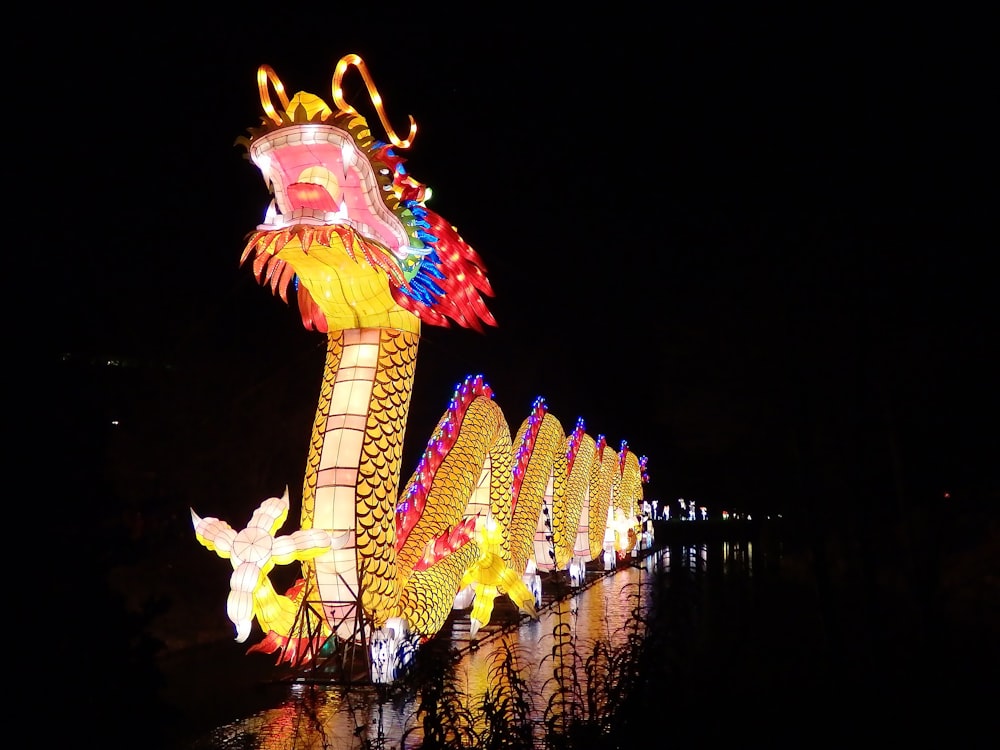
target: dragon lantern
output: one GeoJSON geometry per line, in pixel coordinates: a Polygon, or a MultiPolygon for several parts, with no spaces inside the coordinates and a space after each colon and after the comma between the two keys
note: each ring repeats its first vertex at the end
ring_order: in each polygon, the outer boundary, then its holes
{"type": "Polygon", "coordinates": [[[265,501],[242,532],[215,518],[192,517],[197,539],[233,564],[228,610],[240,643],[248,640],[255,617],[265,636],[249,650],[278,654],[280,660],[296,665],[310,661],[329,638],[372,644],[373,654],[387,642],[418,642],[438,633],[453,608],[471,606],[473,633],[490,619],[496,597],[506,594],[523,611],[535,616],[539,600],[538,570],[565,569],[597,557],[611,545],[622,555],[635,543],[627,520],[616,530],[614,519],[636,519],[646,464],[623,445],[618,453],[585,432],[582,419],[568,435],[540,398],[514,435],[481,375],[459,383],[412,476],[400,489],[402,444],[412,392],[421,324],[469,327],[479,331],[497,324],[482,298],[493,295],[482,260],[450,224],[426,206],[430,191],[406,172],[400,152],[410,147],[417,129],[412,117],[405,140],[392,129],[365,63],[356,55],[346,55],[335,68],[331,107],[320,97],[302,91],[289,98],[273,68],[260,66],[257,83],[264,114],[260,125],[240,140],[273,195],[262,224],[249,235],[240,263],[251,262],[256,279],[287,303],[293,293],[305,327],[327,336],[327,353],[304,477],[299,531],[275,537],[289,510],[288,493],[265,501]],[[360,72],[389,142],[375,140],[364,117],[344,100],[341,82],[351,68],[360,72]],[[267,575],[274,564],[301,563],[303,577],[285,594],[274,592],[267,575]],[[316,612],[319,628],[310,625],[306,612],[316,612]]]}

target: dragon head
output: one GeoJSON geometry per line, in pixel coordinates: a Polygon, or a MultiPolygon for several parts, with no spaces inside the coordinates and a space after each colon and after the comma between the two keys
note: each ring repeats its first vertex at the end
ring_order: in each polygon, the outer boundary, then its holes
{"type": "Polygon", "coordinates": [[[273,196],[262,223],[248,237],[241,263],[252,257],[255,277],[287,302],[289,288],[295,288],[304,326],[321,332],[362,327],[389,327],[416,332],[422,322],[444,326],[454,323],[479,330],[496,322],[482,299],[493,294],[481,259],[449,223],[425,206],[431,191],[408,175],[399,152],[410,147],[417,128],[411,116],[408,139],[400,139],[388,123],[380,97],[360,56],[348,55],[339,60],[333,79],[333,109],[320,97],[301,91],[289,99],[275,72],[265,64],[258,69],[258,85],[264,113],[259,127],[249,129],[250,136],[236,140],[247,148],[249,159],[259,168],[273,196]],[[390,143],[378,142],[371,134],[366,119],[344,101],[340,82],[350,67],[359,69],[390,143]],[[271,88],[282,106],[278,109],[271,102],[271,88]]]}

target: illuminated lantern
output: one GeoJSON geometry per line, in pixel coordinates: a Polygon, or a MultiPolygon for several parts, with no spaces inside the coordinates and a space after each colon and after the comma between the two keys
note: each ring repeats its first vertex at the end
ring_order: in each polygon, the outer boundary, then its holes
{"type": "Polygon", "coordinates": [[[401,486],[401,456],[422,324],[468,327],[480,331],[497,324],[482,299],[493,294],[481,259],[451,224],[426,206],[431,192],[407,173],[401,153],[413,143],[417,127],[411,116],[405,139],[394,132],[364,61],[349,54],[337,62],[329,102],[302,90],[290,97],[272,67],[260,66],[256,80],[264,116],[241,142],[273,195],[261,223],[248,237],[241,260],[251,264],[255,278],[288,304],[294,296],[304,327],[326,336],[326,356],[303,482],[300,530],[287,537],[273,537],[287,510],[287,498],[267,500],[244,531],[237,533],[217,519],[192,517],[198,541],[234,561],[228,612],[244,642],[255,616],[266,636],[249,650],[280,654],[279,659],[298,666],[315,657],[330,636],[349,643],[369,642],[373,680],[393,681],[420,640],[436,635],[453,609],[469,607],[474,631],[489,621],[496,596],[506,595],[531,616],[541,599],[535,534],[546,515],[546,565],[561,570],[594,559],[600,555],[608,518],[642,500],[632,453],[617,454],[583,432],[582,420],[569,436],[539,398],[514,437],[482,376],[475,374],[458,385],[409,480],[401,486]],[[343,97],[342,80],[351,69],[360,72],[388,142],[375,138],[366,120],[343,97]],[[270,566],[300,560],[303,577],[285,594],[274,593],[266,576],[270,566]],[[323,619],[318,628],[304,613],[317,607],[323,619]]]}
{"type": "Polygon", "coordinates": [[[257,617],[264,629],[288,630],[298,608],[289,598],[275,593],[267,575],[275,565],[311,559],[325,553],[331,546],[330,536],[322,530],[300,530],[286,536],[274,536],[285,521],[290,508],[287,487],[283,496],[266,499],[253,514],[246,528],[238,533],[225,522],[215,518],[200,518],[192,509],[191,514],[196,537],[202,544],[230,561],[234,570],[231,580],[231,590],[227,606],[227,614],[236,627],[238,643],[246,641],[250,633],[253,616],[257,617]]]}

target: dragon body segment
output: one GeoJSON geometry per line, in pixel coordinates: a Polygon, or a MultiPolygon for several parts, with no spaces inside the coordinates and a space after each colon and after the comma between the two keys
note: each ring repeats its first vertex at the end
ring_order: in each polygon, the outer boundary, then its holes
{"type": "Polygon", "coordinates": [[[410,405],[421,323],[479,329],[497,324],[482,298],[493,294],[480,258],[450,224],[425,206],[430,191],[407,174],[397,150],[408,148],[417,129],[411,117],[409,137],[401,140],[390,126],[362,59],[350,54],[338,62],[332,88],[335,109],[313,94],[301,91],[289,99],[273,69],[261,65],[257,78],[265,117],[242,143],[274,196],[263,223],[249,235],[241,262],[251,261],[256,279],[287,302],[294,291],[304,327],[327,336],[327,354],[305,470],[299,530],[288,537],[274,537],[288,511],[288,496],[268,499],[239,534],[220,519],[192,516],[198,541],[234,562],[229,611],[240,641],[246,641],[255,616],[266,636],[250,650],[279,653],[279,659],[299,665],[318,652],[317,634],[292,613],[314,606],[322,612],[321,637],[355,640],[380,634],[380,648],[403,629],[421,639],[437,634],[453,608],[471,601],[473,630],[489,621],[496,596],[506,594],[524,611],[534,615],[538,597],[526,581],[536,569],[551,570],[597,558],[613,539],[619,555],[630,551],[636,534],[625,534],[641,503],[645,464],[623,445],[619,453],[586,433],[581,419],[568,435],[540,398],[514,435],[481,375],[461,382],[430,438],[415,472],[400,489],[402,445],[410,405]],[[391,144],[374,140],[366,120],[344,101],[340,81],[351,67],[360,70],[391,144]],[[296,560],[302,565],[302,579],[284,595],[274,592],[266,576],[271,567],[296,560]],[[616,516],[622,527],[609,537],[616,516]]]}

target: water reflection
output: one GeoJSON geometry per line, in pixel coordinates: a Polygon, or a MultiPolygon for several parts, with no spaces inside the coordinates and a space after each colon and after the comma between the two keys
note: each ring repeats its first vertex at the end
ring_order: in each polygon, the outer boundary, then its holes
{"type": "MultiPolygon", "coordinates": [[[[434,667],[447,672],[453,693],[446,696],[466,712],[473,729],[483,727],[482,704],[486,694],[522,701],[536,724],[558,704],[558,681],[576,680],[576,690],[586,694],[586,676],[579,657],[591,653],[600,641],[619,649],[638,625],[636,616],[647,617],[655,604],[649,592],[652,579],[669,580],[669,573],[683,572],[699,577],[750,577],[753,572],[753,545],[748,542],[718,542],[710,544],[678,545],[657,550],[643,558],[629,560],[612,573],[589,580],[585,588],[544,608],[538,620],[529,620],[480,642],[476,649],[468,649],[468,633],[457,627],[451,641],[440,644],[449,650],[434,667]],[[508,679],[512,673],[519,682],[512,686],[508,679]],[[514,670],[499,669],[505,660],[514,670]]],[[[415,747],[425,732],[419,710],[421,697],[415,694],[397,694],[383,686],[348,687],[293,683],[274,707],[218,728],[190,746],[195,750],[294,750],[328,748],[415,747]]]]}

